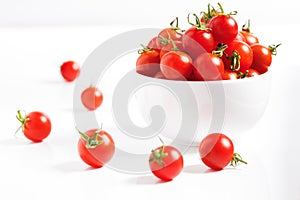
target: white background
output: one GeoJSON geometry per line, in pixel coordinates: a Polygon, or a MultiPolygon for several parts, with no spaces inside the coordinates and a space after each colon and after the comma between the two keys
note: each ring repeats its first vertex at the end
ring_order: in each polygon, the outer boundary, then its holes
{"type": "MultiPolygon", "coordinates": [[[[300,99],[298,78],[300,73],[297,48],[300,44],[298,38],[300,28],[298,20],[300,16],[297,11],[295,1],[253,1],[249,2],[233,1],[222,2],[226,10],[239,10],[237,18],[240,25],[250,17],[252,21],[252,31],[258,35],[265,44],[281,42],[283,44],[278,50],[278,55],[274,60],[272,66],[272,89],[269,104],[261,121],[252,129],[244,132],[235,142],[236,148],[250,164],[246,166],[240,166],[235,170],[229,168],[219,172],[210,172],[203,166],[194,150],[185,155],[185,168],[180,176],[168,183],[162,183],[150,174],[142,175],[123,174],[107,168],[92,170],[79,159],[76,145],[78,137],[75,130],[72,109],[73,91],[74,83],[65,83],[59,75],[59,65],[64,61],[71,59],[83,63],[87,56],[102,42],[117,34],[135,27],[165,27],[175,16],[179,16],[181,21],[185,21],[186,14],[206,9],[207,1],[120,1],[112,0],[107,2],[91,0],[61,1],[14,0],[10,1],[0,1],[0,63],[1,67],[0,80],[1,95],[0,136],[0,199],[45,199],[120,198],[143,199],[166,198],[236,199],[283,200],[300,200],[299,145],[299,108],[298,103],[300,99]],[[19,108],[27,111],[40,110],[48,114],[52,121],[53,127],[51,134],[43,143],[33,144],[19,133],[14,138],[14,132],[19,125],[14,115],[19,108]]],[[[115,127],[109,125],[106,129],[111,132],[117,131],[115,127]]],[[[105,110],[105,101],[101,109],[105,110]]]]}

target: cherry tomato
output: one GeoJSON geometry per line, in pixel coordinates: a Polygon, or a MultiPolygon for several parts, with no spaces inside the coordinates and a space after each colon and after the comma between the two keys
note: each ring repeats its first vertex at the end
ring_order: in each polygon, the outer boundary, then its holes
{"type": "Polygon", "coordinates": [[[158,35],[158,37],[162,37],[166,39],[172,39],[174,41],[181,41],[182,35],[182,33],[178,32],[178,30],[171,28],[166,28],[162,30],[158,35]]]}
{"type": "MultiPolygon", "coordinates": [[[[177,17],[170,23],[170,27],[168,28],[166,28],[160,31],[159,35],[158,33],[158,38],[165,40],[181,41],[182,37],[182,33],[183,31],[179,28],[178,23],[178,19],[177,17]]],[[[165,41],[157,41],[160,43],[156,45],[162,44],[164,46],[166,45],[165,41]]]]}
{"type": "Polygon", "coordinates": [[[103,95],[101,91],[98,88],[91,86],[87,88],[81,93],[81,101],[84,106],[89,110],[96,110],[102,103],[103,99],[103,95]]]}
{"type": "Polygon", "coordinates": [[[237,23],[234,18],[229,15],[225,15],[221,14],[223,15],[218,15],[212,18],[208,25],[211,29],[213,37],[217,43],[229,43],[236,38],[236,37],[238,33],[238,27],[237,23]]]}
{"type": "Polygon", "coordinates": [[[240,155],[236,153],[234,153],[234,146],[230,138],[229,138],[225,135],[221,133],[214,133],[207,135],[201,142],[199,148],[199,152],[201,159],[205,165],[214,170],[221,170],[225,167],[231,162],[231,165],[234,166],[239,162],[247,163],[241,159],[240,155]]]}
{"type": "Polygon", "coordinates": [[[222,77],[223,80],[233,80],[238,79],[238,74],[234,71],[229,70],[225,70],[222,77]]]}
{"type": "Polygon", "coordinates": [[[105,131],[96,129],[92,129],[84,133],[78,131],[81,137],[78,142],[78,151],[81,159],[87,164],[94,168],[100,168],[104,165],[113,157],[115,150],[115,145],[113,140],[109,133],[105,131]]]}
{"type": "Polygon", "coordinates": [[[141,54],[138,58],[136,62],[136,72],[143,75],[153,77],[159,70],[160,72],[160,51],[159,51],[155,49],[144,48],[144,49],[140,51],[140,55],[141,54]]]}
{"type": "Polygon", "coordinates": [[[17,131],[22,128],[22,131],[25,136],[26,137],[33,142],[41,142],[50,134],[51,130],[51,122],[48,116],[45,114],[41,112],[37,111],[32,112],[24,116],[22,115],[20,109],[17,113],[17,118],[21,123],[21,125],[17,131]]]}
{"type": "Polygon", "coordinates": [[[79,75],[80,71],[80,67],[76,62],[72,61],[68,61],[66,62],[65,62],[61,65],[60,70],[63,77],[66,81],[71,82],[75,80],[79,75]]]}
{"type": "Polygon", "coordinates": [[[240,33],[244,36],[245,40],[245,42],[249,45],[251,45],[259,43],[259,41],[257,37],[253,34],[247,31],[240,31],[240,33]]]}
{"type": "Polygon", "coordinates": [[[236,40],[235,40],[230,43],[229,43],[227,48],[224,51],[227,55],[231,57],[231,59],[228,59],[223,56],[223,61],[226,69],[231,69],[231,67],[240,72],[245,73],[247,69],[251,66],[253,59],[253,54],[252,50],[249,45],[244,42],[236,40]],[[234,59],[239,59],[235,61],[234,60],[234,59]],[[236,66],[231,66],[234,65],[236,66]]]}
{"type": "Polygon", "coordinates": [[[181,51],[171,51],[167,53],[161,58],[160,67],[161,71],[166,78],[172,80],[185,80],[189,78],[193,70],[192,59],[189,55],[181,51]]]}
{"type": "Polygon", "coordinates": [[[153,150],[149,157],[149,165],[151,170],[154,175],[164,181],[170,181],[176,177],[178,175],[179,175],[183,168],[184,163],[182,154],[175,147],[169,146],[165,146],[163,145],[153,150]]]}
{"type": "Polygon", "coordinates": [[[253,52],[253,61],[252,66],[257,67],[255,66],[263,65],[269,67],[271,65],[272,61],[272,53],[269,48],[266,47],[260,44],[254,44],[250,46],[253,52]]]}
{"type": "Polygon", "coordinates": [[[223,62],[221,58],[211,53],[203,53],[196,58],[193,64],[194,64],[194,75],[197,80],[203,80],[207,81],[216,80],[221,80],[224,72],[224,66],[223,62]]]}
{"type": "Polygon", "coordinates": [[[184,50],[194,59],[202,53],[210,52],[213,50],[214,46],[214,39],[211,32],[208,30],[201,30],[195,27],[191,27],[191,28],[187,30],[184,34],[182,38],[183,46],[184,50]]]}
{"type": "Polygon", "coordinates": [[[268,46],[268,48],[260,44],[254,44],[250,46],[253,52],[253,61],[251,67],[251,68],[255,69],[261,74],[262,74],[268,71],[268,67],[271,65],[272,61],[272,55],[276,55],[277,53],[277,48],[282,44],[272,45],[268,46]]]}
{"type": "Polygon", "coordinates": [[[245,23],[242,27],[242,31],[240,31],[241,35],[242,33],[245,38],[245,42],[249,45],[251,46],[253,44],[259,43],[259,41],[257,37],[252,33],[251,34],[250,27],[250,20],[248,20],[247,23],[245,23]]]}

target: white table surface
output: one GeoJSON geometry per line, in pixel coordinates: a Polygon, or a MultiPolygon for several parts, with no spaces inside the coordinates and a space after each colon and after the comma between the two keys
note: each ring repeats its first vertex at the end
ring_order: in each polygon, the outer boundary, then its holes
{"type": "MultiPolygon", "coordinates": [[[[45,200],[62,199],[99,199],[109,198],[152,199],[156,198],[179,199],[206,199],[213,200],[218,199],[269,200],[300,200],[300,168],[299,154],[300,150],[299,121],[300,84],[298,82],[300,71],[300,64],[297,53],[299,25],[286,25],[284,30],[269,32],[275,29],[275,25],[270,26],[258,27],[256,33],[268,43],[284,43],[278,50],[278,56],[274,58],[272,69],[273,81],[269,104],[260,122],[253,128],[234,141],[238,150],[249,163],[248,165],[240,165],[234,170],[230,168],[217,172],[208,172],[199,159],[197,153],[185,154],[185,167],[182,173],[171,182],[161,183],[152,174],[136,175],[120,173],[105,167],[100,169],[92,169],[80,160],[77,151],[77,144],[78,136],[75,131],[72,107],[74,83],[67,83],[62,80],[59,71],[59,65],[64,61],[71,59],[83,64],[86,58],[101,42],[121,32],[133,28],[124,26],[114,27],[58,27],[0,28],[0,85],[1,89],[0,120],[0,199],[12,200],[19,199],[41,199],[45,200]],[[35,144],[30,142],[20,132],[14,137],[14,132],[19,125],[14,115],[19,108],[27,111],[40,110],[48,114],[52,121],[53,127],[51,134],[44,142],[35,144]]],[[[115,130],[111,125],[106,129],[115,130]]]]}

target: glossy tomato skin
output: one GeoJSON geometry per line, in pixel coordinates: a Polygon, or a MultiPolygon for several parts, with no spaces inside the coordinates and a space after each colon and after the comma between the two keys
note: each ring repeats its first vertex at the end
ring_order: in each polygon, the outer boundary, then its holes
{"type": "Polygon", "coordinates": [[[235,39],[233,40],[237,40],[241,41],[246,42],[246,37],[245,39],[244,35],[240,32],[239,31],[235,39]]]}
{"type": "Polygon", "coordinates": [[[245,40],[246,43],[251,46],[251,45],[259,43],[259,41],[258,37],[257,37],[253,34],[247,31],[240,31],[240,33],[244,36],[245,40]]]}
{"type": "Polygon", "coordinates": [[[253,52],[253,61],[252,66],[256,67],[260,65],[266,66],[269,67],[271,65],[272,61],[272,54],[270,50],[266,47],[260,44],[254,44],[250,46],[253,52]]]}
{"type": "Polygon", "coordinates": [[[208,27],[211,28],[213,37],[216,41],[218,43],[229,43],[236,38],[236,37],[238,33],[238,25],[234,18],[230,16],[226,15],[218,15],[214,17],[213,17],[210,22],[209,21],[208,27]]]}
{"type": "MultiPolygon", "coordinates": [[[[253,52],[250,46],[246,43],[242,41],[235,40],[230,43],[229,43],[227,48],[224,51],[227,55],[232,56],[232,53],[236,50],[238,53],[240,57],[240,68],[238,71],[243,73],[247,72],[246,71],[251,65],[253,61],[253,52]]],[[[230,69],[231,62],[224,56],[223,57],[223,61],[226,69],[230,69]]]]}
{"type": "Polygon", "coordinates": [[[143,75],[153,77],[160,69],[160,51],[154,49],[152,50],[146,51],[139,56],[136,62],[136,72],[143,75]]]}
{"type": "Polygon", "coordinates": [[[209,81],[218,80],[222,80],[222,78],[224,71],[224,65],[222,59],[217,56],[212,54],[213,53],[204,53],[200,55],[194,60],[194,76],[197,80],[204,81],[202,80],[209,81]]]}
{"type": "Polygon", "coordinates": [[[65,62],[61,65],[60,70],[61,74],[66,81],[71,82],[75,80],[79,75],[80,71],[80,67],[76,62],[72,61],[68,61],[66,62],[65,62]]]}
{"type": "Polygon", "coordinates": [[[48,137],[51,131],[51,123],[50,119],[47,115],[43,113],[38,111],[33,111],[35,112],[32,112],[27,115],[26,116],[27,121],[26,122],[24,125],[24,135],[30,140],[34,142],[41,142],[47,137],[48,137]]]}
{"type": "Polygon", "coordinates": [[[253,69],[254,69],[258,72],[260,73],[258,74],[263,74],[267,72],[268,70],[268,66],[262,64],[260,65],[256,65],[250,66],[252,67],[248,70],[253,69]]]}
{"type": "Polygon", "coordinates": [[[199,148],[199,152],[201,159],[205,165],[214,170],[221,170],[226,166],[229,164],[233,157],[234,151],[234,147],[232,141],[225,135],[221,133],[214,133],[207,135],[201,142],[199,148]]]}
{"type": "Polygon", "coordinates": [[[195,27],[191,27],[186,31],[185,32],[182,38],[183,47],[186,52],[194,59],[198,56],[203,53],[211,52],[213,50],[215,42],[214,43],[214,39],[210,31],[208,30],[199,30],[195,27]]]}
{"type": "Polygon", "coordinates": [[[229,70],[225,70],[222,77],[223,80],[234,80],[238,79],[238,74],[234,71],[229,70]]]}
{"type": "Polygon", "coordinates": [[[189,79],[193,69],[192,60],[192,58],[187,54],[181,51],[171,51],[167,53],[161,58],[161,60],[160,67],[161,71],[166,78],[170,80],[185,80],[189,79]]]}
{"type": "MultiPolygon", "coordinates": [[[[79,139],[78,144],[78,150],[80,158],[87,164],[92,167],[95,168],[99,168],[103,167],[106,163],[110,161],[114,154],[115,150],[115,145],[113,140],[109,133],[105,131],[101,131],[98,136],[98,139],[101,140],[103,139],[103,143],[94,148],[87,148],[86,145],[86,141],[82,138],[79,139]]],[[[99,130],[96,129],[92,129],[84,133],[91,138],[95,133],[95,132],[99,130]]]]}
{"type": "MultiPolygon", "coordinates": [[[[180,151],[174,147],[170,146],[164,146],[164,152],[168,155],[162,159],[162,162],[163,166],[161,166],[156,162],[152,162],[150,161],[153,157],[153,153],[149,156],[149,165],[151,170],[154,175],[164,181],[170,181],[180,174],[183,168],[184,164],[183,156],[182,155],[180,151]]],[[[157,148],[154,150],[158,151],[162,148],[162,146],[157,148]]]]}
{"type": "Polygon", "coordinates": [[[102,104],[103,100],[103,95],[101,91],[97,88],[92,86],[87,88],[81,93],[81,101],[84,106],[89,110],[91,111],[95,110],[102,104]]]}

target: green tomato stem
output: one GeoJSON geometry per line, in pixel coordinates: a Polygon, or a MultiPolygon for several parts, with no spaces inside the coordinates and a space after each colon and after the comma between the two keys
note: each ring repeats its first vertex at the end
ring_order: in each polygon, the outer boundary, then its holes
{"type": "Polygon", "coordinates": [[[248,164],[246,161],[244,161],[240,155],[241,154],[235,153],[234,153],[232,158],[230,166],[236,167],[239,163],[248,164]]]}
{"type": "Polygon", "coordinates": [[[280,43],[278,44],[273,44],[268,46],[269,49],[272,55],[277,55],[277,48],[282,44],[280,43]]]}

